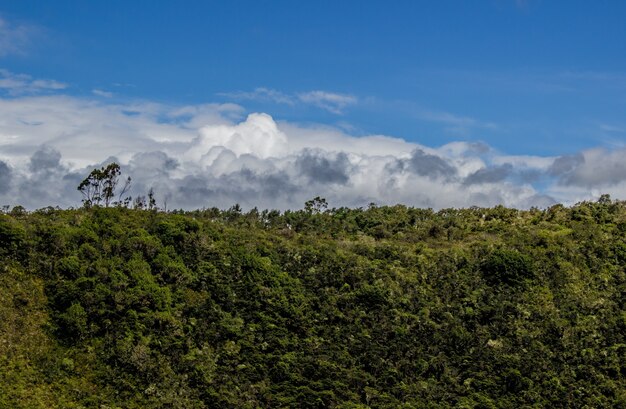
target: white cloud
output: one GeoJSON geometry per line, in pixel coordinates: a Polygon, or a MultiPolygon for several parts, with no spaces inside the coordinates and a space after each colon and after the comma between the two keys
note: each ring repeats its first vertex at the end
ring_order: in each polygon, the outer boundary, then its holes
{"type": "Polygon", "coordinates": [[[493,164],[498,166],[510,164],[516,168],[524,170],[532,170],[547,171],[553,163],[556,158],[551,156],[521,155],[500,155],[493,158],[493,164]]]}
{"type": "Polygon", "coordinates": [[[224,93],[218,93],[217,95],[237,100],[267,101],[280,104],[294,105],[296,101],[294,97],[276,90],[263,87],[260,87],[250,92],[240,91],[224,93]]]}
{"type": "Polygon", "coordinates": [[[98,89],[93,89],[92,92],[94,95],[106,98],[112,98],[114,94],[111,92],[106,91],[98,89]]]}
{"type": "Polygon", "coordinates": [[[345,94],[341,94],[317,90],[298,94],[299,100],[305,103],[314,105],[335,114],[342,114],[344,109],[349,106],[357,103],[358,99],[354,96],[345,94]]]}
{"type": "Polygon", "coordinates": [[[316,147],[335,152],[339,151],[348,152],[358,155],[371,156],[406,156],[418,146],[414,143],[408,142],[400,138],[395,138],[382,135],[372,135],[359,137],[355,137],[347,134],[336,128],[321,125],[305,126],[284,122],[279,124],[279,129],[289,135],[289,152],[294,153],[307,148],[316,147]]]}
{"type": "Polygon", "coordinates": [[[417,118],[427,121],[440,123],[444,124],[444,130],[454,134],[465,135],[472,129],[485,129],[494,130],[499,127],[493,122],[488,122],[480,121],[474,118],[466,116],[461,116],[446,112],[426,110],[422,110],[417,113],[417,118]]]}
{"type": "Polygon", "coordinates": [[[617,126],[608,124],[601,124],[600,127],[601,130],[606,132],[613,133],[626,133],[626,128],[621,126],[617,126]]]}
{"type": "Polygon", "coordinates": [[[575,156],[562,157],[555,161],[552,169],[553,173],[561,178],[562,184],[571,186],[584,187],[591,189],[595,187],[605,186],[613,186],[621,184],[626,181],[626,148],[616,149],[609,151],[603,148],[587,149],[575,156]]]}
{"type": "Polygon", "coordinates": [[[288,94],[272,89],[261,87],[249,92],[241,91],[225,93],[220,93],[217,95],[239,101],[243,101],[247,100],[269,102],[293,106],[299,103],[314,106],[325,110],[334,114],[341,115],[345,108],[358,102],[358,98],[352,95],[335,93],[319,90],[300,93],[292,95],[288,94]]]}
{"type": "Polygon", "coordinates": [[[39,30],[35,26],[24,24],[16,24],[8,21],[0,16],[0,57],[12,54],[25,54],[27,48],[36,34],[39,30]]]}
{"type": "MultiPolygon", "coordinates": [[[[437,208],[503,204],[516,207],[545,206],[555,201],[571,203],[607,192],[618,198],[626,198],[626,167],[622,164],[626,150],[591,149],[572,156],[555,157],[504,155],[481,143],[454,142],[436,148],[384,135],[355,137],[337,128],[275,121],[269,114],[255,113],[245,116],[242,106],[231,104],[214,104],[171,106],[149,102],[120,103],[59,95],[24,95],[0,100],[0,204],[21,204],[32,209],[49,205],[76,206],[81,202],[76,187],[92,168],[114,158],[121,163],[125,174],[133,177],[134,195],[144,194],[153,186],[162,202],[166,197],[169,207],[195,208],[206,206],[228,207],[236,203],[248,208],[300,208],[306,200],[316,196],[326,197],[332,206],[365,206],[369,203],[388,204],[400,203],[437,208]]],[[[18,76],[18,80],[33,83],[32,79],[18,76]]]]}
{"type": "Polygon", "coordinates": [[[223,147],[230,151],[237,156],[250,154],[262,159],[284,156],[288,150],[288,143],[287,136],[279,130],[277,125],[268,114],[252,114],[242,123],[231,125],[207,125],[199,129],[199,135],[192,143],[185,155],[195,161],[202,161],[213,147],[223,147]]]}
{"type": "Polygon", "coordinates": [[[30,76],[25,74],[16,74],[4,69],[0,69],[0,90],[5,90],[8,94],[13,96],[27,94],[35,94],[45,92],[61,90],[67,88],[67,84],[53,80],[41,79],[34,79],[30,76]]]}

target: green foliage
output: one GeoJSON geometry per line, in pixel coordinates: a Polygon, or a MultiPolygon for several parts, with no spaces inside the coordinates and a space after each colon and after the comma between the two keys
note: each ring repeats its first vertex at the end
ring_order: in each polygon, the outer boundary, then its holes
{"type": "Polygon", "coordinates": [[[504,208],[424,210],[401,206],[329,209],[325,200],[315,197],[302,211],[244,211],[239,207],[170,213],[95,206],[77,210],[49,209],[0,215],[0,407],[47,408],[221,408],[292,407],[315,408],[423,408],[626,407],[626,204],[603,197],[599,202],[524,211],[504,208]]]}
{"type": "Polygon", "coordinates": [[[491,252],[486,259],[481,265],[481,271],[487,280],[494,285],[501,283],[512,285],[520,284],[526,280],[532,278],[533,274],[532,262],[528,255],[522,254],[515,250],[503,249],[499,249],[491,252]]]}
{"type": "MultiPolygon", "coordinates": [[[[83,195],[83,203],[85,207],[96,206],[103,204],[107,207],[112,203],[116,193],[115,191],[118,183],[121,172],[120,166],[117,163],[113,162],[99,169],[93,169],[91,173],[79,184],[77,188],[83,195]]],[[[132,179],[128,177],[122,190],[118,204],[122,204],[122,197],[129,187],[132,179]]],[[[150,207],[152,208],[154,204],[153,190],[150,190],[150,207]]],[[[128,205],[131,199],[130,197],[124,199],[124,204],[128,205]]]]}
{"type": "Polygon", "coordinates": [[[24,257],[24,252],[25,230],[20,224],[9,217],[4,215],[0,215],[0,256],[8,258],[20,258],[24,257]]]}

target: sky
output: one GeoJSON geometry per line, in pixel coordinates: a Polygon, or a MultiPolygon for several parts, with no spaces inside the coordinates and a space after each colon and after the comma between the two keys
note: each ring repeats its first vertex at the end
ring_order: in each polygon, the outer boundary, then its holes
{"type": "Polygon", "coordinates": [[[307,199],[324,196],[332,206],[367,206],[370,202],[435,208],[504,205],[524,208],[595,199],[606,192],[616,199],[626,199],[626,51],[626,3],[622,1],[492,0],[462,1],[191,1],[0,1],[0,205],[79,207],[81,196],[75,187],[93,168],[115,160],[133,180],[133,195],[142,195],[153,187],[160,202],[182,208],[217,207],[301,208],[307,199]]]}

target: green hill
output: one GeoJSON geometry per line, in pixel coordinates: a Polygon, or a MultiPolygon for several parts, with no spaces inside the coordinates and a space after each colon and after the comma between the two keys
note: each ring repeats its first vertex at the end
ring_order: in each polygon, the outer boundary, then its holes
{"type": "Polygon", "coordinates": [[[626,407],[626,203],[603,198],[598,202],[523,211],[504,208],[431,211],[400,206],[326,210],[316,201],[300,211],[241,211],[238,206],[226,211],[163,212],[99,207],[76,210],[43,209],[28,214],[19,208],[0,216],[0,408],[326,408],[415,408],[626,407]]]}

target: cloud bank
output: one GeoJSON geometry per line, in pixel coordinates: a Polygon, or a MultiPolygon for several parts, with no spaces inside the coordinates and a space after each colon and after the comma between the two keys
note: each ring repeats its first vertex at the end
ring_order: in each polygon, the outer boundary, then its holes
{"type": "Polygon", "coordinates": [[[176,107],[147,102],[118,104],[105,99],[96,100],[58,95],[22,95],[0,99],[0,205],[22,205],[32,209],[47,206],[79,206],[81,197],[76,187],[93,168],[114,160],[122,165],[123,175],[133,177],[133,195],[142,195],[154,187],[159,205],[174,208],[229,207],[238,202],[243,208],[301,208],[304,202],[316,196],[326,197],[331,206],[366,206],[372,202],[380,205],[401,203],[414,206],[435,208],[503,205],[524,208],[534,206],[545,207],[557,202],[572,203],[608,193],[617,198],[626,198],[626,149],[591,149],[567,156],[553,157],[504,155],[481,143],[455,142],[435,148],[384,135],[357,137],[328,126],[308,126],[278,121],[264,113],[245,114],[244,108],[235,104],[208,104],[176,107]]]}

